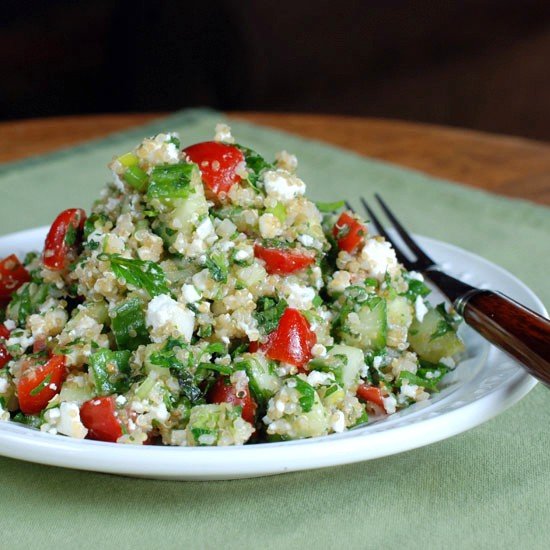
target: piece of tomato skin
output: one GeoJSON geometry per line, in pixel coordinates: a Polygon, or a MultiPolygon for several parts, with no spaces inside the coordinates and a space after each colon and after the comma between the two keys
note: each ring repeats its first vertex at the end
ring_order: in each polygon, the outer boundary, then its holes
{"type": "Polygon", "coordinates": [[[122,426],[117,416],[115,396],[105,396],[103,397],[97,397],[83,403],[80,409],[80,417],[83,424],[88,430],[87,438],[100,441],[116,443],[119,437],[123,436],[122,426]]]}
{"type": "Polygon", "coordinates": [[[203,183],[207,191],[210,191],[210,197],[218,198],[228,193],[232,186],[241,181],[241,177],[237,174],[238,166],[245,162],[244,154],[237,147],[224,143],[213,141],[208,141],[195,144],[183,149],[188,158],[199,167],[203,183]]]}
{"type": "Polygon", "coordinates": [[[23,284],[31,280],[30,274],[19,260],[15,254],[11,254],[0,261],[0,304],[9,301],[14,292],[23,284]]]}
{"type": "Polygon", "coordinates": [[[10,332],[4,324],[0,322],[0,370],[3,369],[12,358],[7,349],[5,345],[5,341],[10,337],[10,332]],[[1,341],[4,340],[4,342],[1,341]]]}
{"type": "Polygon", "coordinates": [[[266,271],[270,274],[287,275],[301,270],[311,265],[315,262],[315,257],[302,253],[289,250],[264,247],[259,244],[255,244],[254,249],[255,257],[264,261],[266,271]]]}
{"type": "Polygon", "coordinates": [[[255,417],[257,408],[257,404],[251,395],[249,387],[243,390],[243,395],[238,395],[235,386],[229,382],[228,377],[220,376],[209,391],[207,399],[208,403],[227,403],[242,407],[241,415],[243,419],[253,425],[255,424],[255,417]]]}
{"type": "Polygon", "coordinates": [[[17,386],[17,394],[19,402],[19,407],[24,414],[31,415],[39,414],[47,405],[50,400],[61,391],[61,387],[67,375],[66,362],[66,357],[63,355],[52,355],[44,365],[34,365],[30,363],[26,366],[17,386]],[[45,383],[47,376],[49,376],[49,380],[45,383]],[[44,384],[42,388],[40,386],[44,384]]]}
{"type": "Polygon", "coordinates": [[[343,212],[336,223],[333,228],[333,235],[337,240],[338,248],[352,254],[364,240],[364,237],[367,232],[366,227],[355,218],[346,212],[343,212]],[[345,235],[338,237],[342,231],[345,231],[345,235]]]}
{"type": "Polygon", "coordinates": [[[374,386],[369,386],[365,384],[360,384],[357,389],[356,394],[358,398],[364,401],[368,402],[373,403],[381,407],[385,410],[382,394],[380,389],[374,386]]]}
{"type": "Polygon", "coordinates": [[[269,334],[267,342],[259,347],[269,358],[296,366],[300,371],[305,372],[305,367],[312,357],[311,350],[316,343],[317,339],[315,332],[311,330],[309,323],[305,317],[297,310],[293,308],[286,308],[282,315],[276,330],[269,334]]]}
{"type": "Polygon", "coordinates": [[[52,224],[46,237],[43,256],[43,265],[47,268],[53,271],[60,271],[65,269],[69,264],[78,246],[78,235],[74,243],[67,242],[67,234],[71,226],[78,233],[82,231],[86,218],[86,214],[84,210],[79,208],[72,208],[63,211],[58,215],[52,224]]]}

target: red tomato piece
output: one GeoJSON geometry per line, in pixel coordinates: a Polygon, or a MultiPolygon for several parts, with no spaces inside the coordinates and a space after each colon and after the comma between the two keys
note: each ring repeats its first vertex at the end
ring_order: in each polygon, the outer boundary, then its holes
{"type": "Polygon", "coordinates": [[[372,386],[368,386],[364,384],[360,384],[356,392],[357,397],[362,400],[368,402],[373,403],[381,407],[385,410],[382,396],[381,391],[379,388],[372,386]]]}
{"type": "Polygon", "coordinates": [[[13,254],[0,261],[0,301],[9,300],[12,294],[24,283],[30,281],[30,276],[28,272],[22,264],[14,254],[13,254]]]}
{"type": "Polygon", "coordinates": [[[339,249],[351,253],[363,242],[363,239],[367,232],[367,228],[356,219],[346,212],[343,212],[340,216],[333,229],[333,234],[337,241],[339,249]]]}
{"type": "Polygon", "coordinates": [[[29,415],[37,414],[41,412],[52,398],[60,392],[62,384],[66,376],[66,370],[65,363],[66,359],[64,355],[52,355],[48,361],[43,365],[27,364],[18,384],[18,392],[19,406],[22,412],[29,415]]]}
{"type": "Polygon", "coordinates": [[[7,363],[11,360],[11,356],[8,352],[4,342],[1,341],[9,339],[10,332],[5,326],[4,324],[0,323],[0,370],[5,367],[7,363]]]}
{"type": "Polygon", "coordinates": [[[255,257],[264,260],[266,269],[269,274],[273,274],[286,275],[301,270],[315,262],[315,258],[310,255],[295,251],[291,249],[265,248],[257,243],[254,248],[255,257]]]}
{"type": "Polygon", "coordinates": [[[250,393],[248,385],[238,392],[235,386],[230,382],[228,377],[221,376],[216,381],[214,385],[210,390],[208,394],[208,401],[211,403],[227,403],[242,407],[242,418],[246,421],[254,425],[257,405],[250,393]]]}
{"type": "Polygon", "coordinates": [[[268,336],[268,341],[260,347],[269,358],[283,362],[289,363],[301,369],[309,362],[312,356],[310,351],[317,341],[316,334],[311,329],[308,321],[298,310],[291,308],[287,308],[281,317],[277,329],[268,336]]]}
{"type": "Polygon", "coordinates": [[[83,209],[74,208],[65,210],[58,215],[51,226],[46,238],[43,257],[43,262],[44,266],[51,270],[58,271],[65,269],[76,255],[76,251],[80,240],[80,234],[86,220],[86,215],[83,209]]]}
{"type": "Polygon", "coordinates": [[[236,173],[239,165],[245,161],[243,153],[236,147],[222,143],[213,141],[199,143],[188,147],[182,150],[192,162],[198,165],[201,172],[203,182],[207,189],[212,192],[215,196],[228,192],[232,186],[240,181],[241,177],[236,173]]]}
{"type": "Polygon", "coordinates": [[[118,438],[122,436],[122,428],[117,414],[115,397],[113,396],[95,398],[84,403],[80,409],[80,414],[81,420],[85,427],[89,430],[87,437],[96,440],[110,442],[116,442],[118,438]]]}

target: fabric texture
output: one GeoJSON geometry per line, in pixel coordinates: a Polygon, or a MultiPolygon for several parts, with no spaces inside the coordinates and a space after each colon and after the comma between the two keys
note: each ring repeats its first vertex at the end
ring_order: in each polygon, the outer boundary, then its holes
{"type": "MultiPolygon", "coordinates": [[[[0,457],[0,546],[4,548],[255,548],[518,548],[548,548],[550,507],[550,393],[539,385],[515,407],[477,428],[447,440],[398,455],[347,466],[247,480],[207,482],[178,482],[143,480],[42,466],[0,457]]],[[[300,176],[306,181],[311,198],[328,201],[348,198],[354,204],[358,196],[380,192],[412,231],[456,244],[496,262],[525,281],[549,307],[550,237],[550,209],[525,202],[506,199],[375,161],[327,145],[242,122],[229,121],[240,143],[249,145],[269,158],[283,148],[298,155],[300,176]]],[[[60,152],[0,166],[0,235],[49,223],[60,210],[74,205],[88,208],[109,176],[106,165],[113,155],[130,149],[143,137],[159,131],[180,131],[183,144],[212,138],[214,125],[223,117],[209,110],[184,111],[152,124],[60,152]]]]}

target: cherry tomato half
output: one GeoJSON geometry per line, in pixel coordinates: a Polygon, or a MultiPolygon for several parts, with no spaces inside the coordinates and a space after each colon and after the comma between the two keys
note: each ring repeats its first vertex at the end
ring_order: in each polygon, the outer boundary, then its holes
{"type": "Polygon", "coordinates": [[[76,251],[81,238],[80,233],[82,231],[86,218],[85,210],[73,208],[65,210],[58,215],[51,226],[46,238],[43,257],[43,263],[45,267],[51,270],[58,271],[65,269],[76,255],[76,251]]]}
{"type": "Polygon", "coordinates": [[[28,272],[15,255],[13,254],[0,261],[0,301],[9,300],[12,294],[24,283],[30,281],[30,276],[28,272]]]}
{"type": "Polygon", "coordinates": [[[346,212],[343,212],[340,216],[333,229],[333,234],[337,241],[339,249],[351,253],[362,243],[367,232],[367,228],[355,218],[346,212]]]}
{"type": "Polygon", "coordinates": [[[183,151],[193,163],[197,164],[201,172],[203,182],[207,190],[211,191],[215,196],[228,192],[232,186],[240,181],[241,177],[236,173],[239,165],[244,162],[244,155],[237,147],[214,141],[200,143],[187,147],[183,151]]]}
{"type": "Polygon", "coordinates": [[[116,442],[118,438],[122,436],[122,430],[120,422],[117,415],[115,397],[113,396],[95,398],[84,403],[80,409],[80,417],[83,424],[88,430],[87,438],[101,441],[112,442],[116,442]]]}
{"type": "Polygon", "coordinates": [[[10,332],[5,326],[4,324],[0,323],[0,370],[5,367],[7,363],[11,360],[11,356],[8,352],[4,342],[2,342],[9,338],[10,332]]]}
{"type": "Polygon", "coordinates": [[[64,355],[52,355],[48,361],[43,365],[27,364],[19,381],[17,390],[20,408],[23,413],[31,415],[40,413],[54,396],[60,392],[62,384],[66,376],[66,370],[65,363],[66,359],[64,355]]]}
{"type": "Polygon", "coordinates": [[[257,243],[254,248],[255,257],[264,260],[267,272],[270,274],[286,275],[301,270],[315,262],[315,258],[313,256],[295,251],[291,249],[265,248],[257,243]]]}
{"type": "Polygon", "coordinates": [[[373,403],[381,407],[385,410],[384,403],[381,392],[379,388],[373,386],[369,386],[365,384],[360,384],[356,392],[357,397],[362,400],[368,402],[373,403]]]}
{"type": "Polygon", "coordinates": [[[287,308],[281,317],[277,329],[268,336],[268,341],[260,347],[269,358],[291,364],[301,369],[309,362],[312,356],[310,351],[317,341],[316,334],[311,329],[308,321],[298,310],[291,308],[287,308]]]}
{"type": "Polygon", "coordinates": [[[239,392],[227,377],[222,376],[218,378],[208,394],[207,400],[211,403],[227,403],[242,407],[242,418],[254,426],[257,405],[250,393],[248,385],[239,392]]]}

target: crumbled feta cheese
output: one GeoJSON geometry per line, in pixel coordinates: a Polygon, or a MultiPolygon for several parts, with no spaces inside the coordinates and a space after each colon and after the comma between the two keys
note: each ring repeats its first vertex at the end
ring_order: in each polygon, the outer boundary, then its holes
{"type": "Polygon", "coordinates": [[[366,266],[372,275],[379,280],[383,280],[387,273],[394,274],[398,268],[397,259],[394,251],[389,242],[383,241],[376,238],[370,238],[365,244],[361,252],[361,259],[367,264],[366,266]]]}
{"type": "Polygon", "coordinates": [[[382,397],[383,405],[384,403],[384,408],[387,414],[392,414],[396,412],[396,408],[397,402],[396,398],[392,395],[390,395],[386,397],[382,397]]]}
{"type": "Polygon", "coordinates": [[[158,343],[164,340],[174,332],[179,336],[183,337],[185,341],[189,342],[192,337],[194,326],[194,313],[181,304],[180,304],[167,295],[158,295],[149,302],[146,317],[146,321],[148,326],[152,327],[151,337],[154,342],[158,343]]]}
{"type": "Polygon", "coordinates": [[[315,289],[297,283],[285,281],[285,284],[283,284],[282,289],[286,296],[285,295],[289,307],[297,309],[306,310],[312,308],[312,302],[316,294],[315,289]]]}
{"type": "Polygon", "coordinates": [[[4,321],[4,326],[10,331],[16,328],[17,325],[16,324],[13,320],[9,319],[8,319],[4,321]]]}
{"type": "Polygon", "coordinates": [[[117,173],[113,170],[112,172],[113,182],[115,186],[118,190],[123,192],[124,190],[124,184],[123,182],[117,173]]]}
{"type": "Polygon", "coordinates": [[[195,274],[192,278],[192,281],[195,287],[200,291],[204,291],[207,287],[209,279],[209,272],[207,268],[195,274]]]}
{"type": "Polygon", "coordinates": [[[312,347],[311,352],[313,357],[322,357],[326,356],[327,350],[325,346],[321,344],[317,343],[312,347]]]}
{"type": "Polygon", "coordinates": [[[82,423],[80,419],[80,413],[79,408],[75,403],[63,402],[60,406],[59,411],[60,415],[59,420],[56,425],[57,432],[72,437],[81,439],[85,438],[88,432],[87,428],[82,423]]]}
{"type": "Polygon", "coordinates": [[[455,360],[451,357],[443,357],[438,361],[442,364],[452,369],[453,368],[457,365],[456,364],[455,360]]]}
{"type": "Polygon", "coordinates": [[[422,282],[424,282],[424,278],[422,274],[418,272],[414,271],[409,271],[408,274],[409,278],[415,280],[422,282]]]}
{"type": "Polygon", "coordinates": [[[283,170],[277,170],[273,171],[268,171],[263,175],[265,189],[268,195],[274,196],[272,197],[283,202],[287,202],[292,200],[299,196],[304,195],[306,188],[305,183],[297,177],[283,170]]]}
{"type": "Polygon", "coordinates": [[[381,356],[375,356],[373,359],[373,366],[375,369],[379,369],[382,365],[383,361],[383,357],[381,356]]]}
{"type": "Polygon", "coordinates": [[[9,386],[7,379],[2,377],[1,379],[0,377],[0,394],[5,393],[9,386]]]}
{"type": "Polygon", "coordinates": [[[298,236],[298,241],[306,247],[311,247],[314,245],[315,239],[309,235],[305,234],[302,234],[298,236]]]}
{"type": "Polygon", "coordinates": [[[311,386],[316,387],[320,385],[325,385],[329,384],[333,382],[335,378],[333,372],[323,372],[314,370],[309,373],[307,377],[307,381],[311,386]]]}
{"type": "Polygon", "coordinates": [[[210,218],[211,217],[206,217],[199,225],[196,229],[196,235],[199,239],[204,240],[208,239],[212,242],[217,239],[215,232],[214,227],[210,218]]]}
{"type": "Polygon", "coordinates": [[[425,316],[428,312],[428,309],[425,304],[424,300],[421,296],[417,296],[414,306],[415,308],[415,315],[418,321],[422,322],[425,316]]]}
{"type": "Polygon", "coordinates": [[[196,289],[194,285],[190,284],[184,284],[182,287],[182,296],[186,303],[195,303],[201,299],[201,295],[196,289]]]}
{"type": "Polygon", "coordinates": [[[118,395],[115,400],[117,405],[122,406],[126,404],[127,400],[125,396],[123,395],[118,395]]]}
{"type": "Polygon", "coordinates": [[[345,417],[342,411],[337,410],[332,416],[331,419],[332,420],[331,425],[332,430],[336,433],[342,433],[345,429],[345,417]]]}
{"type": "Polygon", "coordinates": [[[412,399],[416,399],[417,390],[419,389],[419,385],[405,383],[400,387],[400,392],[403,396],[408,397],[412,399]]]}
{"type": "Polygon", "coordinates": [[[214,140],[219,142],[232,143],[236,143],[231,133],[231,129],[229,125],[222,123],[218,123],[215,127],[215,135],[214,140]]]}

